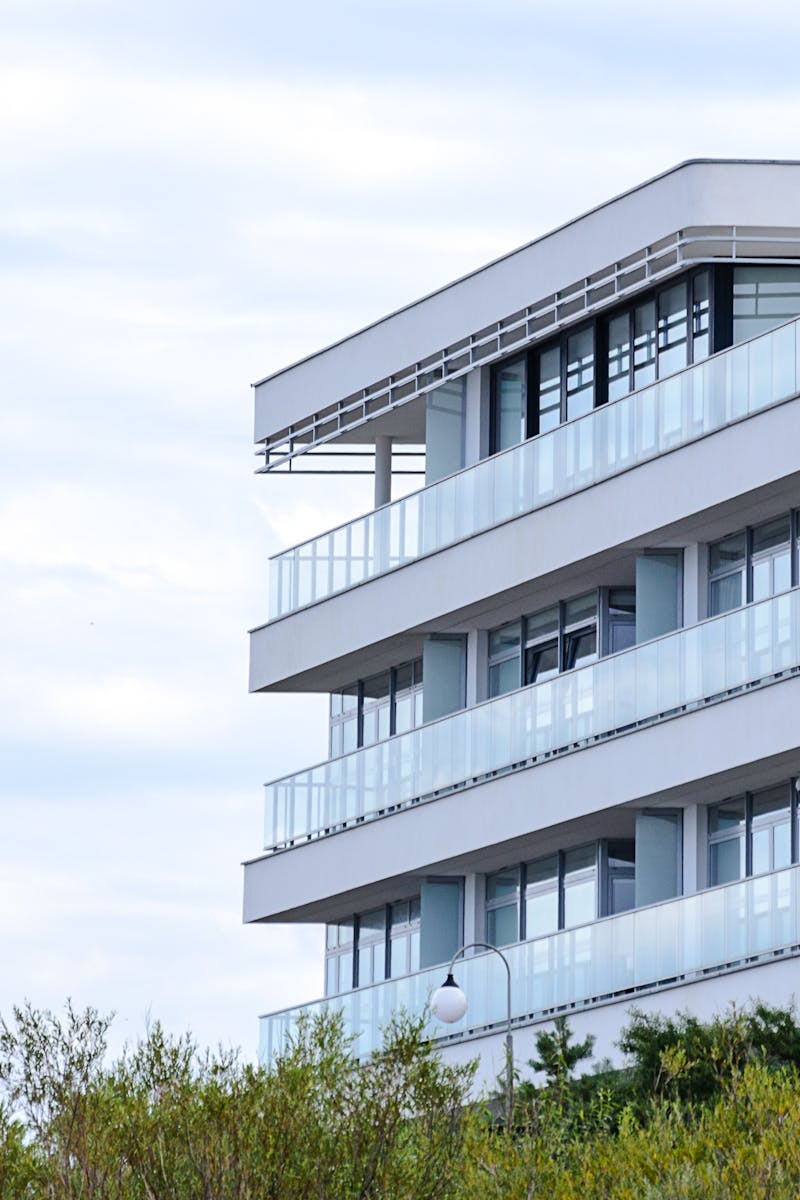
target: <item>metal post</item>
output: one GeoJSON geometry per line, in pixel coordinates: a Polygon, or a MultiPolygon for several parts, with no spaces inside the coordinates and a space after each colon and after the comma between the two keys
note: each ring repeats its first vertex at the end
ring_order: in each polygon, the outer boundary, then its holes
{"type": "Polygon", "coordinates": [[[506,1128],[509,1133],[512,1127],[513,1113],[513,1047],[511,993],[511,973],[510,966],[506,957],[496,946],[483,942],[472,942],[459,948],[452,957],[448,969],[448,974],[452,974],[453,966],[456,960],[468,950],[475,949],[482,949],[490,951],[498,955],[503,962],[507,973],[507,1029],[505,1041],[506,1057],[506,1128]]]}
{"type": "Polygon", "coordinates": [[[375,435],[375,476],[374,505],[376,509],[391,502],[392,454],[392,438],[385,435],[375,435]]]}

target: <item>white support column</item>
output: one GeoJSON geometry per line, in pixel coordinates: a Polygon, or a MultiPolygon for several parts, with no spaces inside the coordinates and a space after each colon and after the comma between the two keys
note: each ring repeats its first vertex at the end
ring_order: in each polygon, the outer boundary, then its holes
{"type": "Polygon", "coordinates": [[[481,630],[471,630],[467,636],[466,694],[466,706],[471,707],[480,702],[484,697],[483,677],[486,658],[486,632],[481,630]]]}
{"type": "Polygon", "coordinates": [[[704,607],[700,608],[701,592],[705,589],[701,586],[700,573],[700,546],[696,543],[685,547],[683,558],[683,627],[693,626],[706,615],[704,607]]]}
{"type": "Polygon", "coordinates": [[[690,804],[683,809],[683,895],[689,895],[695,893],[705,885],[705,874],[703,870],[702,849],[705,845],[705,809],[696,804],[690,804]]]}
{"type": "Polygon", "coordinates": [[[463,944],[468,945],[473,942],[483,940],[485,933],[482,920],[483,908],[483,875],[470,873],[465,876],[464,885],[464,905],[463,944]]]}
{"type": "Polygon", "coordinates": [[[375,435],[375,478],[374,505],[376,509],[391,502],[392,462],[392,438],[384,435],[375,435]]]}
{"type": "Polygon", "coordinates": [[[485,368],[477,368],[466,375],[465,453],[464,466],[473,465],[485,456],[483,431],[484,409],[484,378],[485,368]]]}

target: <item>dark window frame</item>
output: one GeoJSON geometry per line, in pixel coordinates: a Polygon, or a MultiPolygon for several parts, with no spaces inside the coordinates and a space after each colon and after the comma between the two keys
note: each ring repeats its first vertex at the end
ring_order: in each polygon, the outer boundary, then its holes
{"type": "Polygon", "coordinates": [[[590,328],[593,332],[594,360],[593,397],[592,410],[608,402],[608,335],[610,322],[627,314],[629,322],[628,367],[629,394],[634,390],[635,309],[651,302],[655,304],[655,380],[676,373],[672,371],[659,375],[659,354],[669,347],[660,347],[659,298],[682,283],[686,288],[687,353],[685,367],[696,363],[695,338],[704,335],[695,329],[695,280],[705,274],[708,278],[708,353],[705,358],[731,345],[733,333],[733,267],[729,264],[701,263],[631,295],[624,300],[583,321],[577,321],[523,351],[512,353],[492,364],[490,385],[490,455],[498,453],[499,399],[499,376],[501,371],[519,363],[524,363],[525,419],[525,440],[540,434],[538,393],[539,363],[542,355],[555,348],[559,350],[560,404],[558,425],[567,421],[567,343],[569,338],[590,328]]]}
{"type": "MultiPolygon", "coordinates": [[[[788,544],[784,542],[762,551],[753,551],[753,533],[763,527],[788,516],[789,526],[788,546],[790,558],[790,588],[797,587],[800,582],[800,509],[793,508],[758,523],[730,531],[706,545],[707,578],[707,607],[709,616],[716,616],[743,606],[753,603],[753,567],[760,562],[773,559],[778,548],[788,544]],[[739,573],[743,574],[743,599],[740,605],[714,612],[712,602],[712,586],[739,573]],[[744,535],[744,556],[732,565],[727,564],[713,572],[710,566],[711,548],[738,535],[744,535]]],[[[772,591],[769,598],[783,593],[772,591]]]]}
{"type": "Polygon", "coordinates": [[[542,888],[540,894],[545,894],[547,890],[557,890],[557,928],[551,932],[559,932],[572,927],[566,925],[566,860],[570,853],[592,846],[594,854],[593,864],[584,869],[587,879],[592,875],[594,884],[594,922],[610,914],[610,889],[609,846],[630,842],[635,856],[635,839],[617,838],[602,838],[562,849],[487,874],[484,881],[484,931],[486,940],[490,942],[489,913],[516,904],[517,941],[527,941],[530,935],[527,926],[526,901],[528,893],[528,878],[529,868],[538,863],[556,859],[556,884],[549,889],[542,888]],[[492,900],[488,899],[489,880],[496,875],[516,873],[517,881],[515,894],[510,893],[492,900]]]}
{"type": "MultiPolygon", "coordinates": [[[[389,719],[389,737],[395,736],[397,731],[397,700],[409,697],[411,701],[412,721],[411,729],[416,728],[423,723],[421,716],[417,722],[417,700],[424,690],[423,661],[420,657],[388,669],[390,684],[388,695],[389,719]],[[412,673],[411,685],[398,688],[398,675],[410,666],[412,673]]],[[[336,702],[344,693],[356,691],[356,749],[364,748],[365,685],[369,680],[388,672],[379,673],[336,690],[330,694],[329,709],[329,757],[334,758],[350,752],[334,746],[336,736],[335,731],[353,718],[352,710],[346,713],[340,703],[338,711],[334,712],[336,702]]],[[[367,711],[379,705],[380,701],[367,700],[367,711]]]]}
{"type": "MultiPolygon", "coordinates": [[[[744,843],[744,874],[738,878],[753,878],[753,816],[754,799],[765,793],[774,791],[782,787],[787,790],[789,801],[790,865],[796,865],[800,856],[800,798],[797,793],[800,781],[796,776],[786,781],[781,781],[771,786],[736,794],[708,807],[709,824],[712,811],[735,801],[744,801],[744,822],[734,830],[724,830],[706,834],[707,853],[706,857],[707,887],[726,886],[712,881],[712,846],[735,841],[744,843]]],[[[765,828],[787,823],[785,816],[762,821],[756,828],[765,828]]],[[[770,867],[770,871],[783,868],[770,867]]]]}

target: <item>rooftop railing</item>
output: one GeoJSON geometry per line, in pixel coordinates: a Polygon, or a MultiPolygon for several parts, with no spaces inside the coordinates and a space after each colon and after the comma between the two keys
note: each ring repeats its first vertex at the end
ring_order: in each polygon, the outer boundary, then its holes
{"type": "Polygon", "coordinates": [[[269,617],[275,619],[524,514],[528,513],[720,429],[796,393],[800,387],[800,323],[796,321],[731,348],[685,370],[467,468],[432,485],[271,558],[269,617]]]}
{"type": "Polygon", "coordinates": [[[722,699],[744,689],[768,682],[800,669],[800,588],[745,607],[642,644],[538,684],[534,684],[265,785],[265,848],[271,851],[321,837],[510,770],[586,746],[598,740],[722,699]]]}
{"type": "MultiPolygon", "coordinates": [[[[589,924],[502,948],[512,971],[512,1017],[520,1023],[541,1018],[556,1011],[585,1006],[725,970],[800,948],[800,867],[795,866],[606,918],[589,924]]],[[[312,1018],[326,1008],[343,1010],[346,1033],[355,1035],[354,1052],[362,1058],[381,1045],[381,1031],[392,1014],[403,1008],[414,1015],[422,1013],[433,991],[443,982],[443,968],[439,966],[260,1018],[260,1059],[267,1064],[280,1052],[301,1016],[312,1018]]],[[[433,1038],[487,1032],[505,1024],[507,1010],[506,975],[495,954],[486,953],[458,962],[456,979],[468,998],[468,1012],[458,1025],[444,1026],[430,1014],[427,1033],[433,1038]]]]}

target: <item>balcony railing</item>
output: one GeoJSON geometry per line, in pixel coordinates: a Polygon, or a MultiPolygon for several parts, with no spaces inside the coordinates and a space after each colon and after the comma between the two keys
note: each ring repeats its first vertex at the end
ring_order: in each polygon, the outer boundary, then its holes
{"type": "MultiPolygon", "coordinates": [[[[503,948],[512,970],[512,1017],[524,1023],[564,1008],[577,1007],[699,977],[800,948],[800,869],[796,866],[636,910],[503,948]]],[[[328,1007],[343,1010],[346,1031],[356,1035],[355,1052],[364,1057],[381,1044],[381,1029],[399,1008],[420,1014],[433,991],[443,982],[443,968],[436,967],[260,1018],[260,1058],[271,1062],[303,1013],[311,1017],[328,1007]]],[[[444,1026],[431,1015],[428,1030],[431,1037],[483,1032],[506,1022],[506,974],[496,955],[486,953],[460,962],[455,974],[470,1003],[466,1016],[457,1026],[444,1026]]]]}
{"type": "Polygon", "coordinates": [[[710,703],[800,669],[800,589],[742,608],[632,648],[539,684],[535,684],[265,785],[265,848],[276,849],[334,832],[486,778],[589,745],[594,741],[710,703]]]}
{"type": "Polygon", "coordinates": [[[521,515],[528,513],[715,431],[796,393],[800,387],[800,334],[796,320],[530,440],[270,559],[270,619],[275,619],[521,515]]]}

